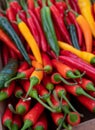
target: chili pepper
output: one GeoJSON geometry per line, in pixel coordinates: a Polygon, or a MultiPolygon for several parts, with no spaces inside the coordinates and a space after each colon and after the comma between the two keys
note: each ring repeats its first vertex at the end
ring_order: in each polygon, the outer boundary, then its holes
{"type": "Polygon", "coordinates": [[[21,33],[27,42],[31,49],[37,61],[42,64],[42,60],[41,56],[40,51],[36,42],[30,31],[28,27],[25,23],[26,22],[24,22],[20,19],[18,15],[17,16],[17,20],[19,29],[21,33]],[[32,43],[32,44],[31,45],[31,43],[32,43]]]}
{"type": "Polygon", "coordinates": [[[78,0],[78,5],[83,16],[84,16],[88,23],[90,27],[92,33],[95,38],[95,32],[94,28],[95,28],[94,20],[91,10],[91,4],[90,0],[86,0],[82,1],[83,0],[78,0]],[[87,12],[88,12],[88,13],[87,14],[87,12]]]}
{"type": "Polygon", "coordinates": [[[48,42],[48,43],[53,51],[54,51],[57,57],[59,54],[59,48],[56,36],[54,29],[54,28],[51,16],[50,8],[45,5],[45,0],[43,0],[43,8],[41,10],[41,18],[43,29],[45,33],[46,38],[48,42]]]}
{"type": "MultiPolygon", "coordinates": [[[[72,105],[66,96],[66,90],[63,86],[59,85],[57,85],[54,90],[59,97],[64,99],[68,104],[71,109],[75,112],[77,112],[77,111],[72,105]]],[[[67,90],[67,92],[68,92],[68,91],[67,90]]],[[[80,113],[80,115],[81,115],[81,114],[80,113]]]]}
{"type": "Polygon", "coordinates": [[[3,30],[7,32],[8,34],[12,39],[18,48],[25,59],[30,65],[31,63],[31,62],[25,49],[21,41],[18,36],[15,32],[11,25],[6,18],[2,17],[0,17],[0,26],[3,30]]]}
{"type": "Polygon", "coordinates": [[[67,92],[75,96],[78,96],[83,95],[93,100],[95,100],[95,98],[94,98],[88,94],[88,93],[83,90],[81,86],[77,85],[72,86],[64,85],[65,88],[67,92]]]}
{"type": "Polygon", "coordinates": [[[14,88],[14,93],[15,97],[19,98],[23,96],[22,95],[24,94],[23,88],[22,90],[21,86],[16,85],[15,90],[14,88]]]}
{"type": "Polygon", "coordinates": [[[70,112],[67,116],[67,121],[71,126],[75,126],[79,124],[81,119],[80,120],[80,115],[76,112],[70,112]]]}
{"type": "Polygon", "coordinates": [[[82,60],[79,59],[81,58],[77,59],[71,57],[65,56],[60,56],[59,58],[61,61],[62,62],[66,64],[66,65],[70,65],[70,67],[74,67],[79,70],[87,73],[85,74],[87,75],[92,79],[94,80],[95,72],[94,67],[93,67],[82,60]],[[80,60],[80,61],[79,62],[79,60],[80,60]]]}
{"type": "MultiPolygon", "coordinates": [[[[47,42],[43,31],[41,27],[42,27],[41,24],[41,22],[39,22],[34,13],[30,10],[28,10],[28,11],[30,15],[33,19],[38,30],[38,31],[40,38],[41,42],[40,40],[41,44],[41,48],[43,52],[46,52],[48,47],[47,44],[47,42]]],[[[39,13],[40,15],[40,12],[39,13]]],[[[40,17],[40,19],[41,19],[41,18],[40,17]]]]}
{"type": "Polygon", "coordinates": [[[15,114],[14,116],[13,114],[13,118],[11,130],[19,130],[21,126],[22,122],[21,123],[21,119],[19,115],[15,114]]]}
{"type": "Polygon", "coordinates": [[[1,52],[1,56],[3,63],[3,68],[6,64],[7,66],[7,64],[9,60],[9,51],[7,47],[7,45],[6,47],[3,43],[1,52]]]}
{"type": "Polygon", "coordinates": [[[54,85],[51,81],[51,80],[50,76],[46,75],[43,77],[43,82],[42,80],[43,84],[47,90],[52,91],[54,87],[54,85]]]}
{"type": "Polygon", "coordinates": [[[4,88],[4,86],[5,82],[12,78],[12,77],[16,75],[18,64],[16,59],[11,59],[5,67],[1,70],[0,75],[0,88],[4,88]]]}
{"type": "Polygon", "coordinates": [[[80,47],[78,41],[76,32],[76,28],[75,28],[74,24],[68,23],[67,17],[66,20],[67,27],[69,31],[71,38],[72,43],[75,48],[79,50],[80,50],[80,47]]]}
{"type": "Polygon", "coordinates": [[[95,98],[95,92],[93,91],[89,91],[88,93],[93,97],[95,98]]]}
{"type": "Polygon", "coordinates": [[[84,51],[81,51],[76,49],[70,45],[66,44],[68,43],[60,42],[61,41],[58,42],[61,49],[67,50],[73,53],[82,59],[88,62],[89,63],[94,64],[95,56],[94,54],[84,51]]]}
{"type": "Polygon", "coordinates": [[[56,8],[58,9],[60,14],[63,20],[64,16],[64,13],[67,8],[67,6],[65,2],[60,0],[56,0],[55,3],[56,8]]]}
{"type": "Polygon", "coordinates": [[[53,73],[51,77],[51,79],[52,83],[57,84],[59,84],[62,80],[63,83],[71,86],[77,84],[75,83],[71,83],[69,82],[65,79],[58,73],[53,73]]]}
{"type": "Polygon", "coordinates": [[[82,104],[89,110],[94,113],[95,111],[95,101],[87,97],[83,96],[79,96],[78,98],[77,96],[78,101],[82,104]]]}
{"type": "MultiPolygon", "coordinates": [[[[29,95],[30,97],[35,99],[46,108],[50,111],[53,112],[55,112],[55,109],[53,109],[46,104],[39,98],[38,93],[36,89],[34,89],[30,91],[29,95]]],[[[23,84],[23,87],[26,93],[29,89],[30,83],[31,82],[27,81],[23,84]]],[[[25,100],[26,100],[26,99],[25,98],[25,100]]]]}
{"type": "Polygon", "coordinates": [[[24,116],[24,124],[22,128],[21,129],[21,130],[25,130],[30,127],[37,122],[38,119],[44,110],[44,108],[40,103],[36,103],[34,107],[24,116]],[[40,110],[40,111],[39,112],[39,110],[40,110]]]}
{"type": "Polygon", "coordinates": [[[35,129],[33,130],[47,130],[47,128],[48,124],[47,119],[45,114],[42,114],[36,123],[33,128],[35,129]]]}
{"type": "Polygon", "coordinates": [[[54,19],[56,23],[57,24],[61,34],[65,41],[71,44],[71,42],[69,34],[66,28],[62,18],[61,17],[59,12],[56,7],[56,6],[53,5],[50,1],[51,0],[48,0],[48,4],[50,7],[51,12],[54,19]],[[55,16],[55,14],[56,14],[56,15],[55,16]]]}
{"type": "Polygon", "coordinates": [[[54,108],[54,107],[50,99],[50,94],[43,85],[39,84],[41,85],[37,85],[36,88],[39,95],[41,99],[42,99],[50,105],[50,107],[54,108]]]}
{"type": "Polygon", "coordinates": [[[15,86],[15,82],[13,82],[7,87],[9,88],[5,88],[1,89],[0,94],[0,101],[2,101],[10,97],[12,94],[14,90],[15,86]]]}
{"type": "Polygon", "coordinates": [[[92,81],[85,78],[82,78],[81,83],[79,81],[79,83],[84,90],[93,91],[95,91],[95,89],[94,85],[92,81]]]}
{"type": "Polygon", "coordinates": [[[24,62],[21,62],[18,69],[18,73],[19,73],[27,69],[28,69],[29,66],[27,62],[26,61],[22,61],[24,62]]]}
{"type": "Polygon", "coordinates": [[[18,55],[20,55],[20,53],[18,49],[16,48],[14,44],[8,36],[4,31],[0,29],[0,41],[1,39],[4,43],[5,44],[11,49],[18,55]]]}
{"type": "Polygon", "coordinates": [[[6,107],[6,109],[2,118],[2,124],[8,128],[10,130],[11,130],[12,120],[13,116],[11,111],[10,111],[8,107],[6,107]]]}
{"type": "Polygon", "coordinates": [[[7,86],[13,81],[18,79],[29,78],[32,73],[34,70],[34,68],[32,67],[26,70],[22,70],[22,72],[18,72],[16,76],[7,81],[6,80],[5,86],[7,86]]]}
{"type": "MultiPolygon", "coordinates": [[[[16,54],[16,52],[15,54],[13,50],[10,50],[10,57],[13,59],[17,59],[18,58],[16,54]]],[[[19,58],[21,58],[20,55],[19,58]]]]}
{"type": "Polygon", "coordinates": [[[34,12],[39,22],[41,23],[40,11],[41,9],[38,3],[38,0],[34,0],[34,4],[35,8],[34,7],[34,12]]]}
{"type": "Polygon", "coordinates": [[[53,70],[51,61],[49,57],[46,53],[43,52],[42,55],[43,66],[44,66],[43,70],[47,73],[51,73],[52,71],[53,70]]]}
{"type": "Polygon", "coordinates": [[[79,78],[84,75],[82,74],[78,76],[77,75],[74,75],[74,73],[73,73],[72,68],[70,68],[70,67],[64,64],[62,62],[59,61],[54,59],[52,61],[53,66],[57,69],[58,72],[61,76],[65,78],[72,78],[73,80],[74,78],[79,78]],[[61,66],[61,68],[60,67],[61,66]],[[61,69],[62,68],[62,69],[61,69]]]}
{"type": "Polygon", "coordinates": [[[27,0],[28,9],[33,10],[34,10],[34,0],[27,0]]]}
{"type": "Polygon", "coordinates": [[[69,11],[68,14],[68,16],[72,23],[75,25],[78,37],[79,45],[81,46],[83,42],[82,30],[81,29],[78,23],[77,22],[75,15],[71,12],[73,11],[69,11]]]}

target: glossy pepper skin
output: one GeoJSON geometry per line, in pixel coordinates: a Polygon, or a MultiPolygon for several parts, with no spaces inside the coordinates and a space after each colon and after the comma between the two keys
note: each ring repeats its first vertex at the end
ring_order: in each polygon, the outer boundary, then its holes
{"type": "Polygon", "coordinates": [[[48,42],[48,43],[53,51],[55,52],[56,56],[59,56],[59,51],[60,51],[57,40],[54,28],[51,16],[51,13],[49,7],[44,5],[42,9],[41,10],[41,16],[42,26],[45,33],[46,38],[48,42]]]}

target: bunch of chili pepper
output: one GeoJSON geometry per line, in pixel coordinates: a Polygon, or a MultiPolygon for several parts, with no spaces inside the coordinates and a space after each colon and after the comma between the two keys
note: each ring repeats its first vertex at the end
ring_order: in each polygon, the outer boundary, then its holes
{"type": "Polygon", "coordinates": [[[28,129],[39,130],[48,130],[51,123],[49,120],[50,117],[57,130],[61,130],[61,128],[68,130],[72,130],[73,126],[78,125],[83,117],[83,113],[77,110],[76,105],[72,106],[71,94],[83,105],[91,112],[95,113],[95,86],[94,82],[95,74],[95,56],[93,52],[95,47],[94,42],[95,33],[94,28],[94,17],[95,9],[93,0],[91,5],[90,0],[72,0],[74,1],[68,0],[63,1],[61,0],[20,0],[19,2],[14,0],[8,0],[8,3],[6,0],[6,11],[0,10],[0,41],[1,49],[0,53],[3,67],[0,71],[0,101],[6,101],[7,99],[7,104],[4,113],[2,117],[2,125],[10,130],[24,130],[28,129]]]}

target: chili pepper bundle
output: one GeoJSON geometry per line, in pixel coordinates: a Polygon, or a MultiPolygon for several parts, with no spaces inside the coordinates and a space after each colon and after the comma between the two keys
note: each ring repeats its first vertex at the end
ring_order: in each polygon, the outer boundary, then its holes
{"type": "Polygon", "coordinates": [[[59,56],[59,48],[56,36],[53,24],[51,16],[50,8],[49,7],[45,5],[45,0],[43,0],[43,6],[40,13],[41,13],[41,19],[44,32],[49,45],[50,45],[51,49],[55,52],[56,56],[59,56]]]}

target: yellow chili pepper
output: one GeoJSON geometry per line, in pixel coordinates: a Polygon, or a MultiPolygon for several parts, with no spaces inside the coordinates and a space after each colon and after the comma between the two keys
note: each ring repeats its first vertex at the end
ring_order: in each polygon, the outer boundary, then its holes
{"type": "Polygon", "coordinates": [[[58,40],[59,47],[62,49],[67,50],[75,54],[81,58],[82,59],[88,62],[88,63],[95,64],[95,55],[91,53],[84,51],[77,50],[77,49],[67,43],[59,41],[58,40]]]}
{"type": "MultiPolygon", "coordinates": [[[[95,25],[93,16],[91,10],[91,4],[90,0],[78,0],[78,4],[81,12],[83,16],[84,16],[87,21],[89,25],[93,36],[95,37],[95,25]]],[[[86,32],[86,29],[85,30],[86,32]]]]}
{"type": "Polygon", "coordinates": [[[35,40],[30,31],[28,27],[25,23],[25,22],[22,21],[18,16],[17,14],[17,19],[18,27],[21,33],[27,42],[30,47],[35,58],[38,62],[42,64],[42,59],[40,51],[38,46],[35,40]]]}

